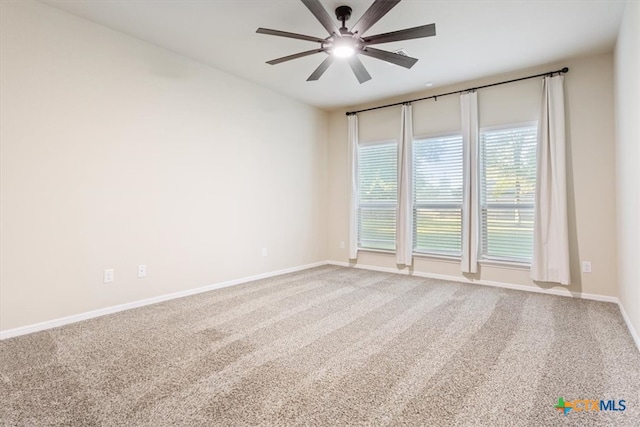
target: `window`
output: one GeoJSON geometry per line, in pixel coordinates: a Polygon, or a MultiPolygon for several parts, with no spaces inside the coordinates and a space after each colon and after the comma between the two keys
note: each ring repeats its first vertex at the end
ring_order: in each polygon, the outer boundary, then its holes
{"type": "Polygon", "coordinates": [[[385,142],[381,143],[361,144],[358,148],[358,164],[357,175],[358,197],[358,248],[370,249],[395,250],[397,194],[397,142],[385,142]]]}
{"type": "Polygon", "coordinates": [[[482,252],[482,259],[522,262],[529,263],[532,255],[536,170],[537,127],[532,125],[482,129],[480,137],[480,181],[482,252]]]}
{"type": "Polygon", "coordinates": [[[413,178],[414,252],[419,253],[455,256],[461,256],[462,232],[463,175],[463,153],[462,136],[458,135],[414,140],[413,145],[413,178]]]}

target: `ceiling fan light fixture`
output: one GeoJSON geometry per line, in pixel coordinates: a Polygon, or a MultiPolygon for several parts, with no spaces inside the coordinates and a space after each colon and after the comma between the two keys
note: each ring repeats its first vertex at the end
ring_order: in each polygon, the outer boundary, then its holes
{"type": "Polygon", "coordinates": [[[355,51],[355,42],[352,38],[348,37],[342,37],[337,39],[334,43],[331,51],[333,55],[340,58],[344,58],[349,57],[354,55],[355,51]]]}
{"type": "Polygon", "coordinates": [[[354,48],[349,46],[338,46],[333,49],[333,55],[337,57],[344,58],[352,56],[355,52],[354,48]]]}

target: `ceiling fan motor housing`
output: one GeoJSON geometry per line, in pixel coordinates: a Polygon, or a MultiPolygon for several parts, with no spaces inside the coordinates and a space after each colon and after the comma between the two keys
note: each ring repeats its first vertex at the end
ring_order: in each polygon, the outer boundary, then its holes
{"type": "Polygon", "coordinates": [[[337,19],[343,22],[343,23],[351,18],[352,8],[348,6],[338,6],[335,11],[337,19]]]}

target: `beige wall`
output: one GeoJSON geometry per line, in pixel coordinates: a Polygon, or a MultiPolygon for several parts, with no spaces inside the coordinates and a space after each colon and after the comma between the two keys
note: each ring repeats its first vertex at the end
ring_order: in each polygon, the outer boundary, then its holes
{"type": "Polygon", "coordinates": [[[619,289],[619,298],[637,334],[640,334],[640,161],[640,2],[629,2],[626,8],[615,52],[616,84],[615,98],[616,104],[616,149],[618,216],[619,289]]]}
{"type": "MultiPolygon", "coordinates": [[[[324,260],[347,262],[347,232],[348,202],[346,109],[327,114],[260,87],[146,43],[35,2],[2,2],[0,96],[0,233],[0,331],[200,286],[324,260]],[[101,283],[104,268],[115,268],[114,284],[101,283]],[[149,277],[136,279],[136,265],[147,264],[149,277]],[[261,257],[262,247],[268,247],[268,257],[261,257]]],[[[389,100],[393,102],[538,73],[568,65],[571,69],[565,80],[568,125],[570,217],[573,286],[569,290],[617,297],[616,251],[620,249],[621,299],[639,330],[637,259],[640,241],[638,202],[638,100],[629,90],[638,90],[638,4],[634,21],[626,15],[616,56],[618,128],[618,185],[614,180],[613,54],[572,60],[389,100]],[[625,198],[619,201],[619,246],[615,245],[616,190],[625,198]],[[593,274],[580,274],[579,260],[592,260],[593,274]]],[[[534,80],[479,91],[481,126],[527,121],[537,116],[540,82],[534,80]]],[[[417,137],[459,130],[459,99],[454,96],[414,104],[414,124],[417,137]]],[[[360,114],[361,140],[381,140],[398,137],[400,108],[360,114]]],[[[471,279],[535,286],[522,269],[483,266],[481,273],[471,279]]],[[[416,257],[415,271],[462,278],[458,262],[416,257]]],[[[394,255],[364,252],[358,257],[361,265],[396,269],[394,255]]]]}
{"type": "MultiPolygon", "coordinates": [[[[573,284],[568,287],[572,292],[617,296],[615,218],[613,80],[613,55],[607,54],[552,64],[515,73],[438,89],[393,99],[388,102],[421,97],[539,73],[567,66],[571,68],[565,79],[567,114],[568,171],[570,230],[573,284]],[[587,275],[580,272],[580,260],[591,260],[593,272],[587,275]]],[[[330,116],[329,145],[329,215],[328,250],[330,260],[348,262],[348,250],[340,247],[340,241],[348,242],[348,180],[346,110],[333,112],[330,116]]],[[[542,81],[536,79],[480,90],[478,95],[480,126],[488,126],[537,120],[542,81]]],[[[414,103],[414,132],[417,137],[460,130],[460,107],[457,95],[414,103]]],[[[399,133],[399,107],[359,114],[361,139],[369,140],[397,138],[399,133]]],[[[535,285],[529,278],[528,270],[483,265],[480,274],[466,277],[471,279],[547,288],[556,286],[550,284],[535,285]]],[[[415,256],[414,271],[462,278],[459,262],[447,261],[415,256]]],[[[361,252],[358,258],[359,265],[396,269],[395,255],[381,253],[361,252]]],[[[355,106],[349,110],[364,108],[371,105],[355,106]]]]}
{"type": "Polygon", "coordinates": [[[36,2],[2,2],[1,32],[1,234],[0,329],[5,330],[78,313],[326,259],[325,215],[327,114],[260,87],[146,43],[36,2]],[[101,282],[104,268],[115,268],[115,282],[107,286],[101,282]],[[137,264],[147,264],[148,278],[136,279],[137,264]],[[262,247],[268,248],[268,257],[261,257],[262,247]]]}

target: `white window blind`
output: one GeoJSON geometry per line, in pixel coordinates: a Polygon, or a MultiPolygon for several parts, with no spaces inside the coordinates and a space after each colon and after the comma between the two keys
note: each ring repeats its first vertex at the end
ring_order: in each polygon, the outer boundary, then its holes
{"type": "Polygon", "coordinates": [[[358,174],[357,178],[358,192],[358,247],[368,249],[395,250],[397,194],[397,142],[386,142],[373,144],[363,144],[358,146],[358,174]]]}
{"type": "Polygon", "coordinates": [[[461,256],[462,232],[463,174],[463,155],[462,136],[458,134],[449,136],[416,140],[413,144],[414,232],[414,251],[419,253],[457,256],[461,256]]]}
{"type": "Polygon", "coordinates": [[[481,130],[480,145],[480,159],[482,259],[522,262],[530,263],[533,247],[533,226],[536,176],[536,150],[537,128],[534,124],[525,126],[513,126],[481,130]]]}

